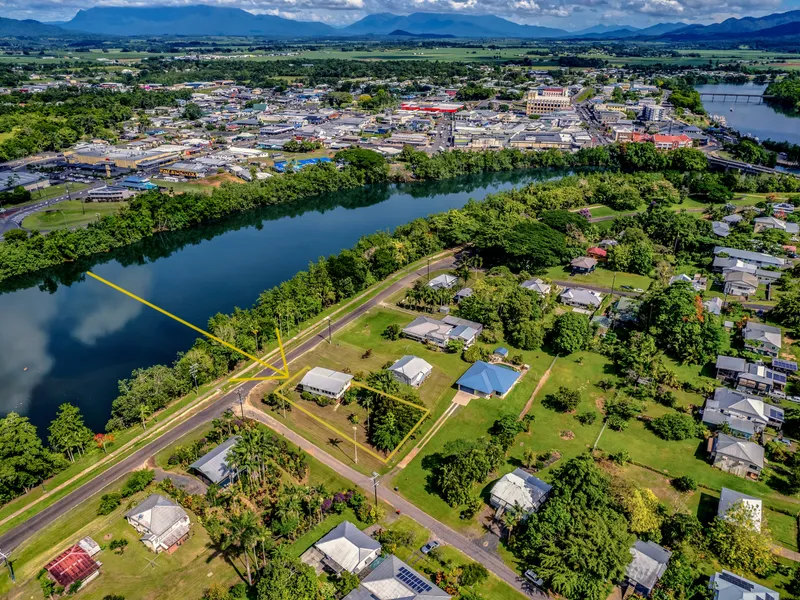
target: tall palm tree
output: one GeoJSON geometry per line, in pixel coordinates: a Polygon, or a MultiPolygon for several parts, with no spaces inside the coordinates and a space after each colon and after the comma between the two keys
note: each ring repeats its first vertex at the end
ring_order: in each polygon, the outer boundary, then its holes
{"type": "Polygon", "coordinates": [[[222,541],[222,550],[227,551],[232,548],[238,549],[244,555],[249,586],[253,584],[252,579],[250,556],[255,553],[255,548],[259,538],[259,524],[256,516],[251,510],[245,510],[240,513],[232,515],[229,520],[225,525],[226,531],[222,541]]]}

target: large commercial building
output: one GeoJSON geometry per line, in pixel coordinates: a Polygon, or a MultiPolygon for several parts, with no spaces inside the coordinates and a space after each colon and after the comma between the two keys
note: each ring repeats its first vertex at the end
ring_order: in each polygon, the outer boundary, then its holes
{"type": "Polygon", "coordinates": [[[547,87],[528,92],[526,96],[526,115],[546,114],[563,110],[569,108],[571,101],[568,89],[560,87],[547,87]]]}
{"type": "Polygon", "coordinates": [[[177,160],[181,157],[182,153],[190,148],[185,146],[167,145],[147,150],[123,148],[98,144],[82,146],[64,153],[66,159],[69,164],[85,164],[90,165],[107,164],[126,169],[138,169],[151,167],[177,160]]]}

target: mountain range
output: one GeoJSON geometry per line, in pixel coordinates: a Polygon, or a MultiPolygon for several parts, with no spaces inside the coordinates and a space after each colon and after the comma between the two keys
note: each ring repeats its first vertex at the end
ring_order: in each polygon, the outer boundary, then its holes
{"type": "Polygon", "coordinates": [[[621,39],[696,42],[694,41],[780,39],[800,37],[800,10],[759,17],[730,18],[722,22],[709,25],[679,23],[661,23],[645,28],[622,26],[599,25],[572,32],[561,29],[516,23],[493,15],[470,15],[454,13],[430,13],[420,12],[404,15],[385,13],[372,14],[345,27],[336,28],[321,22],[297,21],[270,15],[258,15],[236,8],[200,5],[170,7],[97,7],[79,11],[70,21],[50,25],[37,21],[0,18],[0,37],[53,37],[83,34],[117,36],[212,36],[251,36],[273,38],[400,36],[435,39],[439,37],[472,38],[498,38],[621,39]]]}

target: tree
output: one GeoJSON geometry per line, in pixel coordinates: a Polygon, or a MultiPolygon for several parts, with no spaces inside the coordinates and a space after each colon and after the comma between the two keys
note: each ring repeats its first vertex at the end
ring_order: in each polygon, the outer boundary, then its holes
{"type": "Polygon", "coordinates": [[[576,409],[581,399],[581,393],[577,390],[572,390],[562,385],[555,393],[549,394],[543,399],[543,405],[559,412],[570,412],[576,409]]]}
{"type": "Polygon", "coordinates": [[[317,580],[314,569],[297,560],[284,557],[275,557],[266,566],[256,587],[257,595],[257,600],[317,600],[317,580]]]}
{"type": "Polygon", "coordinates": [[[680,492],[685,492],[695,491],[697,488],[697,482],[693,477],[686,475],[673,479],[671,482],[674,488],[680,492]]]}
{"type": "Polygon", "coordinates": [[[388,325],[384,331],[384,336],[386,339],[394,341],[399,339],[402,330],[398,324],[393,323],[388,325]]]}
{"type": "Polygon", "coordinates": [[[768,577],[775,569],[775,561],[771,550],[772,540],[770,532],[766,529],[766,525],[762,523],[760,532],[753,526],[755,514],[748,506],[738,502],[732,506],[724,517],[716,517],[709,531],[708,535],[710,547],[722,564],[732,569],[753,573],[760,577],[768,577]]]}
{"type": "Polygon", "coordinates": [[[706,581],[702,581],[702,574],[690,558],[679,552],[674,552],[670,559],[666,570],[656,586],[651,597],[655,600],[689,600],[695,598],[707,598],[708,591],[706,581]]]}
{"type": "Polygon", "coordinates": [[[128,478],[120,491],[121,497],[126,498],[136,493],[144,490],[154,480],[155,476],[154,470],[148,469],[142,469],[133,472],[128,478]]]}
{"type": "Polygon", "coordinates": [[[680,413],[668,413],[652,420],[650,426],[654,433],[659,437],[665,440],[685,440],[696,436],[698,432],[698,425],[691,415],[680,413]]]}
{"type": "Polygon", "coordinates": [[[609,477],[596,466],[590,455],[584,454],[568,461],[554,471],[552,478],[553,488],[547,501],[540,510],[521,523],[512,543],[512,549],[524,568],[531,568],[544,579],[548,588],[571,600],[603,600],[607,595],[608,581],[621,579],[630,560],[630,548],[634,540],[629,532],[626,518],[617,508],[610,491],[609,477]]]}
{"type": "Polygon", "coordinates": [[[590,339],[591,331],[590,323],[587,316],[576,312],[570,312],[560,315],[555,321],[552,333],[552,345],[555,352],[560,355],[567,355],[584,349],[590,339]]]}
{"type": "Polygon", "coordinates": [[[90,429],[84,425],[83,416],[77,407],[69,403],[64,403],[59,407],[56,417],[50,424],[48,442],[53,449],[64,453],[72,463],[75,459],[74,455],[76,451],[82,454],[86,446],[92,439],[93,435],[90,429]]]}
{"type": "Polygon", "coordinates": [[[46,450],[37,434],[36,428],[27,419],[12,411],[4,418],[0,420],[0,501],[7,501],[28,490],[62,468],[66,461],[58,455],[46,450]]]}
{"type": "Polygon", "coordinates": [[[778,301],[774,309],[770,311],[770,315],[783,325],[795,331],[800,332],[800,284],[794,282],[789,289],[783,292],[778,301]]]}
{"type": "Polygon", "coordinates": [[[203,116],[203,112],[201,108],[195,103],[187,103],[182,114],[183,118],[188,120],[195,121],[203,116]]]}
{"type": "Polygon", "coordinates": [[[444,500],[453,507],[469,502],[473,484],[485,481],[489,474],[499,466],[504,457],[503,449],[485,439],[475,440],[456,440],[445,445],[440,462],[434,473],[435,480],[444,500]]]}
{"type": "Polygon", "coordinates": [[[255,552],[255,547],[258,541],[259,529],[256,514],[249,510],[245,510],[237,514],[231,515],[225,525],[225,532],[222,542],[222,550],[225,551],[231,548],[235,548],[244,556],[249,586],[253,584],[252,579],[250,558],[252,553],[256,561],[255,552]]]}
{"type": "Polygon", "coordinates": [[[100,504],[98,508],[98,515],[107,515],[114,511],[121,503],[121,495],[118,493],[109,493],[102,496],[100,500],[100,504]]]}
{"type": "Polygon", "coordinates": [[[660,530],[662,519],[660,512],[658,499],[650,489],[642,489],[634,488],[623,493],[621,500],[628,517],[630,530],[638,536],[651,538],[655,535],[660,540],[660,530]]]}

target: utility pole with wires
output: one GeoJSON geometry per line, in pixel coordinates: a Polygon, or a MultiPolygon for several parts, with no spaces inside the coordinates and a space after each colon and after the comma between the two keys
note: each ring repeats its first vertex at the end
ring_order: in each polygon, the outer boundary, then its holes
{"type": "Polygon", "coordinates": [[[376,509],[378,504],[378,482],[380,475],[379,473],[373,471],[372,475],[370,478],[372,482],[374,490],[374,495],[376,509]]]}
{"type": "Polygon", "coordinates": [[[326,317],[328,326],[328,343],[332,345],[332,336],[331,325],[331,321],[330,316],[326,317]]]}
{"type": "Polygon", "coordinates": [[[12,583],[16,583],[15,575],[12,563],[9,554],[3,552],[0,548],[0,561],[5,562],[6,566],[7,566],[12,583]]]}
{"type": "Polygon", "coordinates": [[[357,425],[353,425],[353,430],[354,434],[353,438],[354,444],[354,463],[358,465],[357,448],[358,447],[356,438],[357,432],[357,425]]]}
{"type": "Polygon", "coordinates": [[[241,388],[237,388],[236,390],[238,397],[238,401],[240,405],[242,419],[246,418],[245,417],[244,412],[244,399],[242,396],[241,388]]]}

